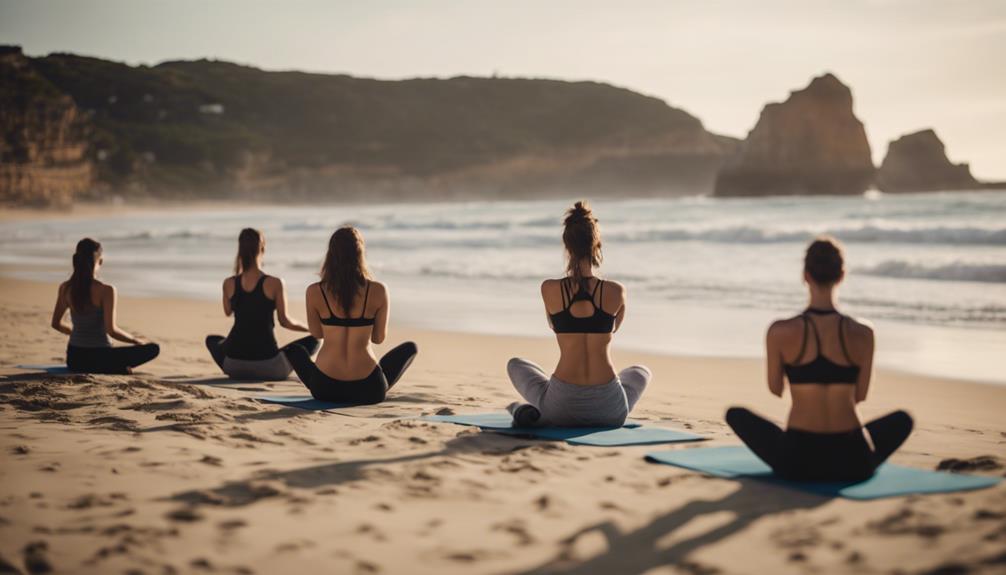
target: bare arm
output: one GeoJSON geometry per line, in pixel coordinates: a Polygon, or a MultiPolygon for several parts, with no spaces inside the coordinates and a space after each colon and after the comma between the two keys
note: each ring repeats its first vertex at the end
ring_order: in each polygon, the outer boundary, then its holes
{"type": "Polygon", "coordinates": [[[106,333],[111,337],[121,342],[133,344],[143,344],[143,340],[132,335],[118,327],[117,322],[117,294],[116,290],[113,286],[105,285],[102,291],[102,305],[104,312],[104,320],[106,333]]]}
{"type": "Polygon", "coordinates": [[[315,292],[321,289],[320,284],[313,284],[307,288],[305,295],[306,305],[306,311],[309,331],[311,335],[318,339],[322,339],[324,336],[319,314],[316,309],[317,299],[315,292]],[[318,286],[318,290],[314,290],[315,286],[318,286]]]}
{"type": "Polygon", "coordinates": [[[863,351],[858,364],[860,368],[859,375],[856,385],[856,395],[855,399],[856,403],[864,402],[867,397],[872,377],[872,366],[875,347],[875,338],[873,330],[865,325],[865,340],[862,345],[863,351]]]}
{"type": "Polygon", "coordinates": [[[386,287],[382,284],[376,283],[381,301],[382,301],[381,307],[376,311],[375,322],[372,332],[371,341],[376,344],[380,344],[385,340],[387,333],[387,327],[390,314],[390,296],[386,287]]]}
{"type": "Polygon", "coordinates": [[[548,287],[551,280],[545,280],[541,285],[541,293],[543,304],[545,308],[546,315],[546,319],[550,329],[554,331],[554,327],[552,323],[551,317],[551,313],[549,311],[549,296],[547,295],[548,287]]]}
{"type": "Polygon", "coordinates": [[[779,397],[783,396],[784,386],[783,359],[779,342],[779,324],[773,324],[769,329],[766,336],[766,349],[767,381],[768,387],[771,393],[779,397]]]}
{"type": "Polygon", "coordinates": [[[65,314],[68,308],[68,299],[65,294],[68,289],[67,284],[61,284],[58,289],[57,298],[52,315],[51,324],[52,328],[61,333],[68,335],[72,334],[72,327],[64,321],[65,314]]]}
{"type": "Polygon", "coordinates": [[[277,315],[280,325],[285,328],[293,331],[304,332],[310,332],[309,328],[303,324],[289,317],[287,311],[287,302],[284,283],[282,279],[278,278],[270,278],[270,281],[275,282],[276,294],[275,298],[277,315]]]}
{"type": "Polygon", "coordinates": [[[224,280],[222,288],[223,302],[223,308],[225,316],[229,317],[233,314],[233,310],[231,306],[231,299],[234,293],[235,281],[230,278],[224,280]]]}
{"type": "Polygon", "coordinates": [[[615,322],[614,331],[617,332],[625,317],[626,311],[627,290],[623,286],[619,286],[621,294],[621,303],[618,309],[615,314],[615,322]]]}

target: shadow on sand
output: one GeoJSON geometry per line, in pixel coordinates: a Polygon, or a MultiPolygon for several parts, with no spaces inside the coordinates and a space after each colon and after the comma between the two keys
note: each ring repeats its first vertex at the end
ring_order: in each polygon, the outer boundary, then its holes
{"type": "Polygon", "coordinates": [[[290,488],[313,489],[324,487],[333,487],[365,479],[365,471],[369,468],[376,468],[387,465],[425,460],[443,456],[468,453],[476,453],[501,456],[540,444],[533,440],[524,440],[500,435],[479,433],[459,436],[448,441],[443,449],[385,458],[362,459],[319,464],[286,471],[263,471],[246,480],[232,481],[208,490],[187,491],[174,494],[168,499],[194,504],[244,505],[257,500],[255,482],[278,481],[290,488]]]}
{"type": "MultiPolygon", "coordinates": [[[[627,574],[641,574],[659,566],[671,564],[687,564],[689,554],[740,532],[760,518],[796,510],[814,508],[829,502],[830,498],[804,493],[796,493],[754,481],[741,480],[737,490],[724,497],[714,500],[694,500],[658,517],[640,528],[623,532],[612,521],[604,521],[578,530],[561,541],[562,549],[554,558],[537,567],[519,573],[523,575],[537,575],[552,574],[578,575],[612,573],[627,574]],[[664,545],[660,544],[687,524],[702,517],[725,512],[732,514],[732,519],[703,533],[664,545]],[[571,559],[571,551],[578,539],[593,532],[601,533],[606,543],[606,551],[583,560],[571,559]]],[[[701,566],[692,563],[691,568],[697,572],[705,572],[701,566]]]]}

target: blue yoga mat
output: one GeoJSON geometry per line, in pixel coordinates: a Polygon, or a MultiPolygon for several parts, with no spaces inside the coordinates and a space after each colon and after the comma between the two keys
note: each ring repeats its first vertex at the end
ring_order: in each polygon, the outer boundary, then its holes
{"type": "Polygon", "coordinates": [[[254,398],[260,401],[267,403],[278,404],[305,410],[323,410],[350,407],[355,404],[338,403],[326,402],[317,400],[309,395],[294,395],[290,396],[261,396],[254,398]]]}
{"type": "Polygon", "coordinates": [[[15,368],[36,371],[42,371],[51,374],[69,374],[74,373],[69,370],[65,364],[24,364],[18,365],[15,368]]]}
{"type": "Polygon", "coordinates": [[[530,436],[543,439],[562,440],[575,445],[611,446],[637,445],[697,441],[705,438],[689,433],[665,428],[649,427],[642,427],[640,423],[631,421],[619,428],[609,428],[587,427],[583,428],[541,427],[518,428],[512,427],[512,416],[505,412],[492,412],[494,413],[423,416],[425,420],[458,424],[478,427],[482,429],[506,434],[530,436]]]}
{"type": "Polygon", "coordinates": [[[913,494],[950,492],[986,488],[1000,483],[1000,478],[956,474],[905,467],[887,463],[880,466],[873,477],[861,482],[797,482],[774,477],[770,468],[745,446],[728,446],[654,452],[646,454],[646,460],[680,467],[719,477],[730,478],[752,478],[769,481],[776,484],[829,497],[840,497],[856,500],[867,500],[913,494]]]}

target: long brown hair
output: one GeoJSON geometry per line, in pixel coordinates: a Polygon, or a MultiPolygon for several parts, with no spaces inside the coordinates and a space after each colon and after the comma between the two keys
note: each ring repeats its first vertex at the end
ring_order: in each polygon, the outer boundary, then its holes
{"type": "Polygon", "coordinates": [[[348,314],[357,293],[371,277],[365,261],[365,245],[363,237],[355,227],[345,226],[336,230],[330,238],[328,249],[321,271],[321,288],[330,290],[335,296],[337,305],[344,314],[348,314]]]}
{"type": "Polygon", "coordinates": [[[257,258],[264,248],[265,242],[263,234],[258,229],[246,228],[240,232],[238,240],[239,241],[238,252],[235,261],[234,271],[235,275],[240,275],[243,271],[252,267],[255,263],[257,258]]]}
{"type": "Polygon", "coordinates": [[[587,201],[578,201],[566,213],[564,224],[563,240],[567,253],[567,272],[574,282],[586,289],[585,280],[581,272],[580,263],[586,260],[590,262],[592,266],[599,266],[603,259],[601,249],[601,236],[597,218],[595,218],[587,201]]]}
{"type": "Polygon", "coordinates": [[[90,237],[79,240],[72,258],[73,272],[69,281],[69,299],[71,308],[75,311],[84,311],[93,307],[91,296],[91,288],[95,279],[94,268],[102,253],[102,247],[100,243],[90,237]]]}

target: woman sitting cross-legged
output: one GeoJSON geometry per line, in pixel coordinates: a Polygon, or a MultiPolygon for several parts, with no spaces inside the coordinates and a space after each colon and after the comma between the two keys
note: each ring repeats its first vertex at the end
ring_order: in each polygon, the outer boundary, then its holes
{"type": "Polygon", "coordinates": [[[321,274],[321,281],[308,287],[306,294],[308,323],[312,334],[323,341],[316,363],[312,361],[307,352],[295,349],[289,356],[295,371],[315,399],[340,403],[371,404],[383,401],[389,389],[398,382],[417,354],[417,346],[412,342],[402,343],[389,351],[378,361],[371,346],[385,341],[390,311],[390,297],[384,284],[371,280],[366,264],[363,236],[353,227],[342,227],[331,235],[321,274]]]}
{"type": "Polygon", "coordinates": [[[235,315],[234,325],[227,336],[211,335],[206,337],[206,346],[214,360],[223,371],[232,378],[269,381],[287,380],[293,368],[288,358],[291,349],[303,350],[310,356],[317,350],[318,340],[309,335],[292,342],[282,348],[278,347],[274,331],[274,316],[278,317],[280,325],[293,331],[308,332],[308,327],[290,318],[287,313],[287,303],[284,284],[281,278],[268,275],[261,269],[265,250],[265,239],[260,231],[246,227],[239,235],[239,246],[235,266],[235,275],[226,279],[223,284],[223,309],[226,316],[235,315]]]}
{"type": "Polygon", "coordinates": [[[643,366],[630,366],[616,374],[609,349],[612,336],[624,320],[626,307],[626,289],[618,283],[594,276],[594,268],[602,262],[599,224],[586,202],[578,202],[566,214],[563,236],[568,262],[566,278],[544,280],[541,293],[550,326],[555,333],[560,352],[559,360],[551,378],[536,364],[521,358],[512,358],[506,366],[511,383],[528,404],[510,404],[515,426],[617,427],[623,425],[629,413],[639,399],[651,378],[651,371],[643,366]]]}
{"type": "Polygon", "coordinates": [[[809,290],[810,304],[804,312],[794,317],[773,323],[767,333],[768,388],[774,394],[781,397],[788,380],[792,403],[786,430],[744,408],[734,407],[727,411],[726,421],[747,446],[780,476],[796,480],[853,481],[868,478],[908,437],[913,427],[913,420],[905,411],[896,411],[862,425],[855,406],[866,399],[871,380],[874,349],[874,331],[869,325],[840,313],[835,306],[835,289],[844,277],[844,258],[840,246],[831,238],[821,238],[810,244],[805,255],[804,278],[809,290]]]}
{"type": "Polygon", "coordinates": [[[73,258],[73,272],[71,278],[60,285],[51,321],[52,328],[70,336],[66,353],[68,369],[77,372],[113,374],[129,374],[135,368],[156,358],[160,350],[158,344],[147,342],[124,331],[117,325],[117,292],[113,286],[98,280],[97,275],[103,263],[103,252],[101,244],[90,238],[84,238],[78,242],[73,258]],[[132,345],[112,347],[109,337],[132,345]],[[64,324],[64,318],[69,309],[72,326],[64,324]]]}

